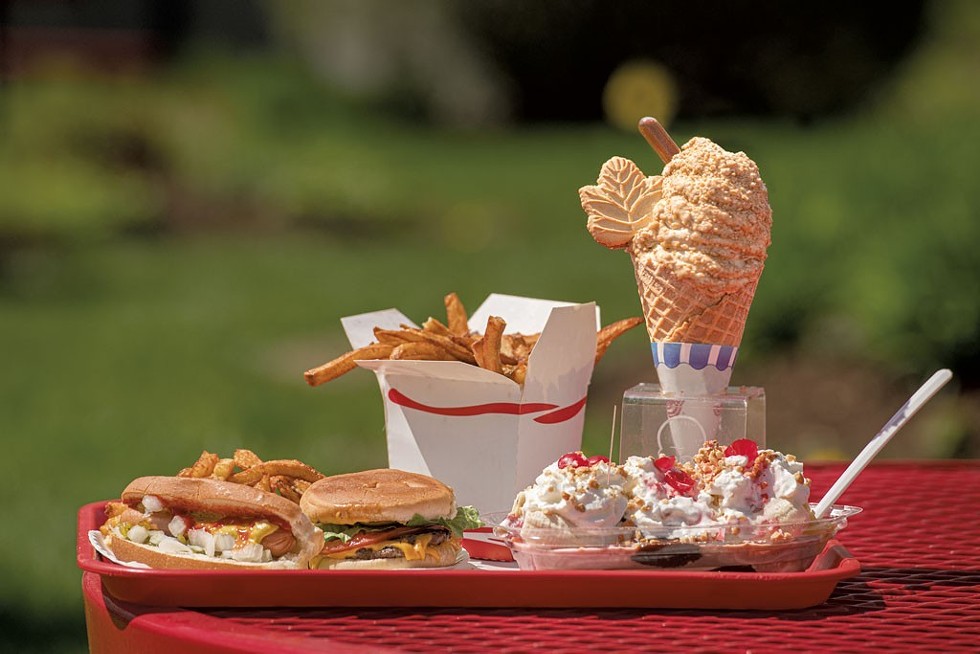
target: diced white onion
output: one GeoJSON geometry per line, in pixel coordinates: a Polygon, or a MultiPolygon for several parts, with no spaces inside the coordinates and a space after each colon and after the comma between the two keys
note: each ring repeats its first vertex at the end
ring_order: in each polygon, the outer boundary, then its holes
{"type": "Polygon", "coordinates": [[[158,546],[163,539],[167,537],[163,531],[159,530],[149,530],[149,542],[151,545],[158,546]]]}
{"type": "Polygon", "coordinates": [[[263,552],[262,559],[263,562],[268,562],[272,561],[272,554],[270,550],[265,548],[263,548],[263,552]]]}
{"type": "Polygon", "coordinates": [[[233,549],[235,544],[235,538],[233,535],[225,533],[220,533],[215,536],[215,551],[222,552],[233,549]]]}
{"type": "Polygon", "coordinates": [[[144,508],[147,513],[155,513],[164,510],[164,504],[155,496],[151,495],[147,495],[143,497],[142,503],[144,508]]]}
{"type": "Polygon", "coordinates": [[[143,526],[136,525],[129,529],[127,536],[130,541],[140,544],[146,543],[149,537],[149,532],[143,526]]]}
{"type": "Polygon", "coordinates": [[[188,541],[191,546],[200,547],[207,556],[214,556],[216,547],[215,541],[215,537],[203,529],[192,529],[187,532],[188,541]]]}
{"type": "Polygon", "coordinates": [[[237,561],[244,562],[253,562],[257,563],[262,562],[264,548],[259,544],[250,542],[240,548],[232,551],[232,558],[237,561]]]}
{"type": "Polygon", "coordinates": [[[174,516],[168,525],[168,529],[171,535],[177,537],[182,535],[187,529],[187,523],[185,519],[180,516],[174,516]]]}
{"type": "Polygon", "coordinates": [[[164,537],[158,546],[160,550],[166,553],[177,554],[187,554],[192,553],[192,549],[175,538],[168,537],[164,537]]]}

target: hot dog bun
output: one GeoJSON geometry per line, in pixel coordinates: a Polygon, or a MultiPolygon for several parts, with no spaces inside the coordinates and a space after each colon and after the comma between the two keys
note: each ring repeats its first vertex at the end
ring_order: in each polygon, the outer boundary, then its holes
{"type": "Polygon", "coordinates": [[[121,499],[127,506],[136,507],[147,496],[154,496],[167,509],[176,514],[193,514],[208,517],[212,522],[252,520],[264,520],[289,531],[296,542],[289,551],[271,561],[253,563],[194,553],[177,553],[164,551],[153,545],[130,541],[124,537],[123,530],[110,528],[111,518],[102,529],[106,546],[122,561],[138,561],[155,568],[182,568],[205,569],[238,568],[256,569],[269,568],[305,568],[322,546],[322,534],[303,513],[298,505],[278,495],[259,490],[249,486],[211,479],[152,476],[134,479],[122,493],[121,499]]]}
{"type": "Polygon", "coordinates": [[[301,563],[283,559],[262,563],[241,562],[202,554],[172,554],[161,551],[158,547],[146,544],[139,544],[111,534],[104,537],[103,542],[119,561],[143,563],[154,569],[226,569],[249,570],[274,569],[304,569],[308,567],[308,562],[301,563]]]}

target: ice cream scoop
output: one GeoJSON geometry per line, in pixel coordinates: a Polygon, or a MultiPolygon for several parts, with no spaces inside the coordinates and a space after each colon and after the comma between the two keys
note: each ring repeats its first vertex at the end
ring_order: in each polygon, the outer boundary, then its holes
{"type": "Polygon", "coordinates": [[[519,528],[524,539],[539,540],[546,538],[551,541],[568,536],[570,540],[580,539],[591,530],[599,532],[617,527],[622,519],[627,503],[624,488],[626,480],[621,467],[607,461],[602,457],[587,459],[580,453],[569,453],[543,470],[532,485],[519,493],[507,521],[508,526],[519,528]],[[572,535],[574,529],[578,535],[572,535]]]}
{"type": "Polygon", "coordinates": [[[698,490],[689,475],[676,467],[672,457],[650,457],[630,456],[623,466],[628,478],[626,488],[629,499],[625,519],[627,523],[635,526],[641,535],[662,538],[682,538],[689,527],[713,522],[714,512],[710,505],[710,496],[698,490]]]}
{"type": "Polygon", "coordinates": [[[810,488],[809,480],[803,475],[803,464],[793,456],[769,449],[760,449],[750,440],[742,439],[726,447],[712,441],[705,443],[693,460],[694,475],[703,491],[711,498],[710,503],[715,513],[715,520],[720,524],[774,526],[786,524],[803,524],[814,518],[808,503],[810,488]]]}

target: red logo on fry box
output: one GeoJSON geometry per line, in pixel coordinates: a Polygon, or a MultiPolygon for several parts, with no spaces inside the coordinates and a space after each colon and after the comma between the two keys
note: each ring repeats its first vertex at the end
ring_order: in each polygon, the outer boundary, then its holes
{"type": "Polygon", "coordinates": [[[388,391],[389,400],[398,405],[408,408],[438,415],[463,417],[493,414],[518,415],[526,415],[538,413],[543,414],[533,418],[534,421],[543,424],[556,424],[572,419],[583,409],[586,403],[587,397],[567,406],[563,407],[550,403],[532,403],[496,402],[464,406],[450,407],[440,407],[426,404],[410,398],[400,391],[393,388],[388,391]]]}

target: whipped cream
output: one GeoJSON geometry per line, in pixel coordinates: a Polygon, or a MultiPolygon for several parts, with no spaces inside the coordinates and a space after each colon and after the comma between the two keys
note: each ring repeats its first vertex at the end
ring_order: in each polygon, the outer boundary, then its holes
{"type": "Polygon", "coordinates": [[[813,517],[809,504],[810,485],[803,473],[803,464],[794,457],[769,449],[758,450],[751,462],[745,454],[725,455],[725,447],[709,440],[694,458],[694,474],[704,492],[710,496],[710,502],[716,513],[715,519],[718,523],[763,525],[790,522],[806,522],[813,517]]]}
{"type": "Polygon", "coordinates": [[[626,522],[635,526],[645,537],[678,538],[685,535],[684,527],[710,524],[713,520],[714,512],[711,507],[711,497],[705,493],[693,488],[685,492],[676,489],[668,481],[664,472],[654,465],[655,457],[632,456],[628,458],[623,467],[627,474],[628,480],[626,488],[629,500],[625,517],[626,522]]]}
{"type": "Polygon", "coordinates": [[[518,521],[523,517],[537,514],[560,519],[558,523],[571,528],[612,528],[620,523],[626,509],[627,501],[624,487],[627,480],[620,465],[603,462],[598,462],[588,466],[573,466],[559,467],[557,462],[546,467],[531,486],[519,493],[511,516],[518,521]]]}

